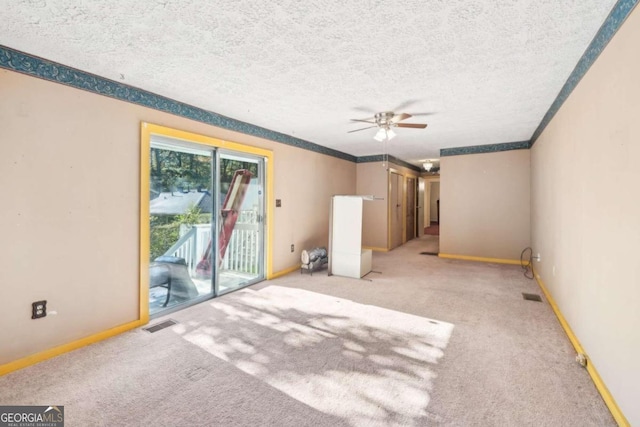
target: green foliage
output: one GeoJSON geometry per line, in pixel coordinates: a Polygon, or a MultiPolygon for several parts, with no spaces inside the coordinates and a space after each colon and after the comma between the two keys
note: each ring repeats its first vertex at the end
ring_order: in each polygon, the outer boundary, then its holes
{"type": "Polygon", "coordinates": [[[211,172],[211,157],[207,156],[155,148],[151,148],[150,166],[151,178],[151,188],[156,191],[161,192],[172,192],[182,188],[189,189],[210,190],[211,172]]]}
{"type": "MultiPolygon", "coordinates": [[[[211,157],[207,156],[156,148],[151,148],[150,166],[151,178],[151,189],[160,192],[171,192],[183,189],[188,190],[211,190],[211,157]]],[[[235,160],[223,158],[220,163],[220,181],[222,194],[227,192],[235,170],[244,169],[249,170],[254,178],[258,176],[258,164],[253,162],[235,160]]]]}
{"type": "Polygon", "coordinates": [[[184,225],[189,226],[200,223],[201,211],[199,207],[195,205],[191,205],[187,210],[187,211],[182,214],[178,215],[177,222],[184,225]]]}
{"type": "Polygon", "coordinates": [[[150,261],[152,261],[156,258],[163,255],[172,245],[176,243],[179,238],[179,230],[180,224],[177,222],[153,226],[153,219],[150,234],[150,261]]]}
{"type": "Polygon", "coordinates": [[[186,212],[180,215],[172,215],[150,216],[150,262],[162,255],[178,241],[180,237],[180,225],[191,226],[195,224],[209,224],[211,219],[211,214],[203,214],[197,206],[192,205],[186,212]]]}
{"type": "Polygon", "coordinates": [[[177,189],[175,188],[179,177],[181,176],[181,172],[179,169],[172,167],[165,167],[162,171],[159,180],[161,186],[160,191],[170,192],[173,193],[177,189]]]}
{"type": "MultiPolygon", "coordinates": [[[[183,190],[189,191],[195,190],[212,192],[211,163],[212,158],[208,156],[151,147],[150,168],[151,189],[156,193],[183,190]]],[[[197,206],[193,205],[185,213],[178,215],[168,215],[150,216],[150,255],[151,261],[164,253],[177,242],[180,236],[180,226],[184,225],[189,227],[195,224],[206,224],[211,222],[211,214],[203,214],[197,206]]],[[[236,170],[243,169],[249,170],[255,178],[259,172],[257,163],[226,159],[220,159],[220,192],[224,195],[228,190],[233,176],[236,170]]]]}
{"type": "Polygon", "coordinates": [[[243,169],[247,170],[251,173],[253,177],[258,177],[258,165],[257,163],[226,159],[222,159],[220,163],[220,178],[221,192],[226,193],[230,186],[234,173],[238,170],[243,169]]]}

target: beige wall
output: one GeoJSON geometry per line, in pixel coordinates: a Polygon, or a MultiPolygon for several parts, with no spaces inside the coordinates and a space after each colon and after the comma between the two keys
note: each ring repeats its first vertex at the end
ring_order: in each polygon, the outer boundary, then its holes
{"type": "Polygon", "coordinates": [[[3,243],[0,249],[0,301],[4,302],[0,315],[0,364],[90,335],[138,319],[139,253],[140,122],[145,121],[273,150],[275,171],[274,181],[275,197],[282,199],[282,207],[274,210],[273,272],[297,265],[302,248],[327,244],[329,201],[332,194],[353,194],[356,189],[356,164],[350,162],[226,130],[5,70],[0,71],[0,183],[4,197],[0,214],[0,235],[3,243]],[[38,321],[30,318],[31,302],[47,299],[49,310],[58,312],[38,321]],[[296,244],[296,252],[290,253],[291,243],[296,244]]]}
{"type": "Polygon", "coordinates": [[[640,166],[640,128],[637,121],[640,116],[640,9],[636,8],[564,104],[532,148],[532,220],[533,248],[543,258],[536,268],[570,326],[631,425],[640,425],[640,370],[637,359],[640,352],[640,266],[639,258],[640,238],[640,166]]]}
{"type": "Polygon", "coordinates": [[[380,162],[373,162],[369,163],[357,163],[357,183],[356,194],[361,195],[371,195],[384,200],[378,200],[364,203],[363,208],[363,224],[362,245],[368,247],[382,249],[387,248],[387,231],[388,227],[387,220],[388,185],[386,168],[382,166],[380,162]]]}
{"type": "Polygon", "coordinates": [[[530,150],[511,151],[443,157],[441,161],[440,210],[441,215],[440,230],[440,253],[515,260],[519,258],[521,251],[530,245],[530,150]]]}

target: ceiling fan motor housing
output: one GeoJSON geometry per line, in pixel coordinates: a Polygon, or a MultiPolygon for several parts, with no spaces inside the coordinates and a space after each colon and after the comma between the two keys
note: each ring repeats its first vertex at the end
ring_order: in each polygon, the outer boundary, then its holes
{"type": "Polygon", "coordinates": [[[384,127],[388,128],[391,124],[391,121],[395,114],[392,112],[381,112],[375,114],[375,120],[376,124],[380,127],[384,127]]]}

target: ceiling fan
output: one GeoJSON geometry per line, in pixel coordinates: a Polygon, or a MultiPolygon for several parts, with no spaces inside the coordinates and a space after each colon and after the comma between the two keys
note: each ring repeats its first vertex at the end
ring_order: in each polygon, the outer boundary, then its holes
{"type": "Polygon", "coordinates": [[[396,135],[392,128],[397,127],[423,129],[427,127],[427,124],[408,123],[399,123],[402,121],[412,117],[412,115],[405,113],[397,114],[391,111],[376,113],[373,117],[365,119],[351,119],[351,121],[369,123],[374,125],[350,131],[348,133],[356,132],[376,127],[380,128],[374,138],[379,141],[388,140],[392,139],[396,135]]]}

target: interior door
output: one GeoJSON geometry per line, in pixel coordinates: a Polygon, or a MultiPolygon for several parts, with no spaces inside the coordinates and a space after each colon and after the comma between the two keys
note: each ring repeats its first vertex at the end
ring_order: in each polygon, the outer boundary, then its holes
{"type": "Polygon", "coordinates": [[[415,178],[407,178],[407,182],[406,197],[407,201],[406,218],[406,241],[414,239],[416,235],[415,234],[416,223],[415,219],[416,199],[416,182],[415,178]]]}
{"type": "Polygon", "coordinates": [[[391,172],[389,177],[390,181],[390,195],[389,199],[390,221],[390,248],[392,249],[401,245],[402,243],[402,218],[403,220],[402,211],[402,189],[403,177],[399,173],[391,172]]]}
{"type": "Polygon", "coordinates": [[[422,178],[418,178],[417,199],[416,215],[417,219],[417,235],[421,238],[424,234],[424,230],[425,226],[424,223],[425,189],[425,180],[422,178]]]}

